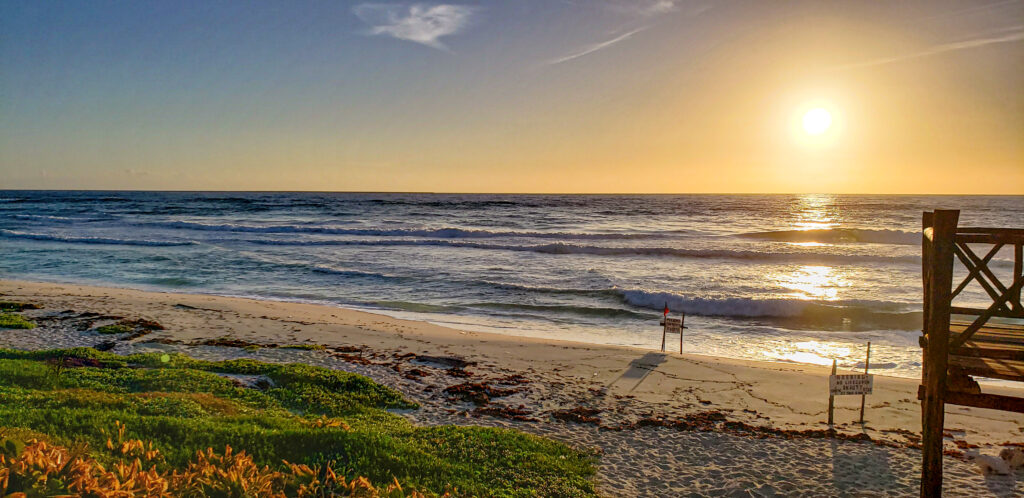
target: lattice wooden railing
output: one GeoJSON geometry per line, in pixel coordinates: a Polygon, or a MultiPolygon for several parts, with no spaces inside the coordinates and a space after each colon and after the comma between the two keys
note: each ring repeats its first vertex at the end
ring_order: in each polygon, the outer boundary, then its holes
{"type": "Polygon", "coordinates": [[[1021,290],[1024,285],[1024,229],[957,227],[959,211],[937,210],[923,215],[922,270],[924,289],[924,326],[921,344],[924,349],[922,384],[918,395],[922,402],[922,496],[937,496],[941,495],[944,411],[946,403],[1002,410],[1024,412],[1024,398],[983,393],[971,376],[991,377],[1024,382],[1024,306],[1021,301],[1021,290]],[[989,299],[988,306],[972,306],[955,303],[975,283],[989,299]],[[1000,273],[992,261],[1008,247],[1013,247],[1012,274],[1000,273]],[[958,261],[966,271],[966,276],[954,287],[954,266],[958,261]],[[975,318],[962,323],[952,321],[953,315],[975,318]],[[1002,323],[992,322],[997,317],[1002,323]]]}

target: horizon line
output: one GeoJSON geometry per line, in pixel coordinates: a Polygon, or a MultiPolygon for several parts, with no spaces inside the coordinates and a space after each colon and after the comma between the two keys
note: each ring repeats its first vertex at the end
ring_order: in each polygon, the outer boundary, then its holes
{"type": "Polygon", "coordinates": [[[918,193],[852,192],[847,193],[829,192],[669,192],[471,192],[449,191],[389,191],[367,190],[213,190],[187,189],[115,189],[31,188],[0,188],[0,192],[152,192],[175,193],[323,193],[346,194],[414,194],[437,195],[537,195],[566,196],[570,195],[589,196],[606,195],[610,196],[701,195],[837,195],[864,196],[868,195],[889,196],[968,196],[1011,197],[1024,196],[1024,192],[1001,194],[973,193],[918,193]]]}

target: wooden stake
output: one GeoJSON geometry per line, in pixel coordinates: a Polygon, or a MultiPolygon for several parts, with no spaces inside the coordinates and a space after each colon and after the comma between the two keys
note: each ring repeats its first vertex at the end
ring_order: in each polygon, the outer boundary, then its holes
{"type": "MultiPolygon", "coordinates": [[[[863,425],[864,423],[865,405],[866,399],[866,395],[862,394],[861,406],[860,411],[860,424],[863,425]]],[[[870,351],[871,343],[872,342],[868,341],[867,346],[866,358],[865,363],[865,374],[868,374],[870,358],[870,351]]]]}
{"type": "Polygon", "coordinates": [[[666,346],[667,324],[667,316],[666,314],[663,320],[663,336],[661,346],[661,351],[664,352],[666,351],[666,346]]]}
{"type": "MultiPolygon", "coordinates": [[[[831,394],[831,388],[830,391],[828,411],[828,424],[830,428],[834,426],[834,395],[831,394]]],[[[831,374],[832,376],[836,375],[836,368],[837,364],[835,358],[833,362],[831,374]]]]}
{"type": "MultiPolygon", "coordinates": [[[[1014,263],[1014,279],[1024,275],[1024,244],[1020,243],[1015,244],[1014,263]]],[[[1011,301],[1015,300],[1015,306],[1012,308],[1019,312],[1024,311],[1024,307],[1022,307],[1021,296],[1022,292],[1020,288],[1018,288],[1011,297],[1011,301]]]]}
{"type": "Polygon", "coordinates": [[[680,323],[680,354],[684,353],[683,352],[683,335],[685,327],[684,322],[685,318],[685,314],[681,312],[680,323]]]}

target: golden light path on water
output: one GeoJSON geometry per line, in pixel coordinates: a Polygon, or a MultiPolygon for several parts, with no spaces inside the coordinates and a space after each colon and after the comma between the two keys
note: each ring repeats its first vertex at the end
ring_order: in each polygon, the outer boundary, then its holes
{"type": "MultiPolygon", "coordinates": [[[[776,349],[764,352],[766,356],[771,359],[828,366],[832,364],[833,359],[841,359],[849,357],[856,352],[850,347],[826,341],[811,340],[785,344],[778,344],[776,349]]],[[[864,354],[860,351],[855,353],[864,354]]]]}
{"type": "Polygon", "coordinates": [[[850,286],[841,273],[831,266],[802,266],[795,271],[772,275],[771,278],[782,287],[794,291],[792,296],[800,299],[811,300],[838,300],[841,288],[850,286]]]}
{"type": "Polygon", "coordinates": [[[797,219],[793,226],[795,230],[828,229],[838,226],[838,214],[836,210],[836,199],[834,195],[824,194],[808,194],[796,200],[792,210],[797,219]]]}
{"type": "MultiPolygon", "coordinates": [[[[793,291],[786,297],[810,301],[834,301],[840,299],[841,289],[852,285],[845,277],[841,269],[824,265],[804,265],[790,271],[773,274],[767,277],[781,287],[793,291]]],[[[833,359],[849,358],[854,353],[849,346],[821,339],[792,342],[780,341],[772,345],[772,348],[762,352],[766,357],[775,360],[828,366],[832,364],[833,359]]],[[[793,229],[798,230],[827,230],[840,226],[835,196],[824,194],[809,194],[795,200],[792,211],[796,218],[793,229]]],[[[832,244],[818,242],[791,242],[790,245],[808,247],[824,247],[832,244]]]]}

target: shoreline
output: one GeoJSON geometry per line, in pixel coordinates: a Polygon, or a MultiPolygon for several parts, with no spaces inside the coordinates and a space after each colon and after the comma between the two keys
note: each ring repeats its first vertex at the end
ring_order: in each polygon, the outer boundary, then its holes
{"type": "MultiPolygon", "coordinates": [[[[653,459],[680,459],[679,445],[695,442],[673,438],[705,438],[793,445],[813,453],[836,450],[835,444],[859,448],[863,440],[911,465],[920,460],[915,448],[920,430],[920,407],[915,397],[920,380],[878,375],[868,399],[864,427],[857,423],[861,400],[856,396],[836,397],[835,433],[827,432],[828,367],[790,363],[744,360],[468,331],[331,306],[197,294],[154,292],[117,288],[7,280],[0,280],[2,299],[37,303],[43,308],[24,313],[41,324],[36,330],[0,330],[0,347],[40,349],[108,344],[115,353],[168,350],[206,359],[254,358],[262,361],[307,363],[364,374],[413,398],[423,408],[403,415],[420,424],[494,425],[510,427],[605,451],[599,475],[607,494],[629,494],[668,485],[679,477],[661,467],[639,471],[653,459]],[[105,318],[152,319],[166,328],[138,338],[99,335],[93,329],[105,318]],[[607,488],[624,479],[635,479],[638,473],[657,486],[618,490],[607,488]],[[309,350],[279,347],[304,344],[309,350]]],[[[1024,443],[1024,415],[949,405],[946,426],[951,475],[972,476],[973,465],[958,461],[964,450],[977,449],[988,454],[997,453],[1004,443],[1024,443]]],[[[1018,389],[1002,386],[984,386],[989,392],[1020,393],[1018,389]]],[[[910,483],[917,473],[904,470],[903,480],[910,483]]]]}
{"type": "MultiPolygon", "coordinates": [[[[517,339],[575,345],[583,347],[591,346],[626,349],[636,351],[661,353],[661,350],[634,345],[541,337],[537,335],[499,332],[503,328],[445,320],[436,320],[424,315],[434,315],[432,313],[403,310],[392,310],[367,306],[341,304],[322,300],[238,294],[223,294],[200,292],[187,292],[183,290],[166,290],[153,286],[123,286],[102,282],[93,282],[81,283],[53,280],[29,280],[0,278],[0,284],[11,283],[88,287],[158,294],[200,296],[302,305],[320,306],[335,309],[387,317],[396,320],[425,324],[455,331],[517,339]]],[[[831,367],[822,364],[808,363],[790,360],[765,358],[759,359],[686,352],[684,357],[705,358],[711,361],[732,361],[754,365],[767,364],[789,365],[814,369],[831,367]]],[[[904,379],[919,380],[919,375],[892,375],[890,370],[878,367],[871,372],[874,376],[904,379]]],[[[980,383],[985,386],[1006,387],[1012,390],[1018,389],[1024,391],[1024,387],[1017,388],[1004,381],[996,379],[980,379],[980,383]]],[[[540,329],[522,328],[514,330],[539,333],[540,329]]],[[[680,355],[671,351],[672,341],[669,339],[669,350],[665,354],[680,355]]],[[[864,373],[856,369],[847,369],[851,373],[864,373]]],[[[440,312],[440,316],[460,316],[440,312]]]]}

